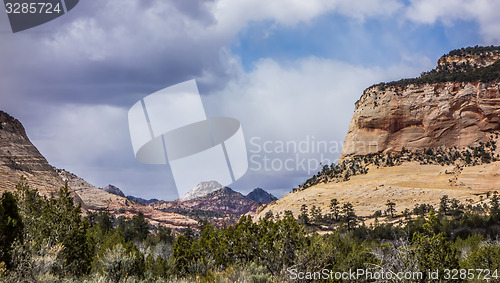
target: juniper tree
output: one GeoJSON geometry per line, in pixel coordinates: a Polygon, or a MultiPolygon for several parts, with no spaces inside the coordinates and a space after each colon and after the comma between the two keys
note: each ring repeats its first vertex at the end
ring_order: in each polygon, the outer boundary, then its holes
{"type": "Polygon", "coordinates": [[[353,229],[356,225],[358,220],[353,206],[351,203],[348,202],[343,205],[342,210],[342,221],[346,226],[348,230],[349,230],[353,229]]]}
{"type": "Polygon", "coordinates": [[[390,200],[388,200],[386,204],[386,205],[388,208],[387,207],[387,211],[391,216],[392,219],[394,216],[395,210],[396,212],[395,207],[396,203],[395,203],[390,200]]]}
{"type": "Polygon", "coordinates": [[[23,224],[21,216],[18,210],[17,201],[13,194],[9,192],[4,192],[0,200],[0,262],[4,262],[7,268],[12,268],[11,256],[12,246],[15,241],[18,240],[22,242],[23,236],[23,224]]]}
{"type": "Polygon", "coordinates": [[[335,221],[339,221],[340,210],[339,206],[340,204],[336,198],[335,198],[331,200],[329,207],[330,207],[330,211],[335,220],[335,221]]]}

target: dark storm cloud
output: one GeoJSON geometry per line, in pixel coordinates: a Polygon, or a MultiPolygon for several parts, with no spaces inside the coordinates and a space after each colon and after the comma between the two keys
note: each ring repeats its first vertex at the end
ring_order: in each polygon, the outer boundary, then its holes
{"type": "MultiPolygon", "coordinates": [[[[98,104],[103,103],[116,103],[126,106],[135,101],[138,93],[144,94],[175,83],[196,77],[201,78],[205,69],[216,73],[217,81],[205,82],[208,88],[227,79],[221,48],[229,42],[217,34],[208,34],[203,30],[215,22],[208,10],[210,2],[206,1],[81,1],[79,6],[59,19],[23,33],[12,34],[8,30],[0,34],[2,45],[0,59],[4,67],[0,71],[4,82],[2,88],[16,94],[21,99],[33,99],[49,103],[53,101],[59,103],[69,102],[98,104]]],[[[2,12],[0,22],[5,22],[7,16],[2,12]]]]}

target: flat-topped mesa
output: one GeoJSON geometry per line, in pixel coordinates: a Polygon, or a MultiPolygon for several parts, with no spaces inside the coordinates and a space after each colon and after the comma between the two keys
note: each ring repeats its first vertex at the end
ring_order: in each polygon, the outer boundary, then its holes
{"type": "Polygon", "coordinates": [[[355,109],[344,144],[341,157],[401,151],[403,147],[410,150],[416,150],[425,148],[478,146],[482,142],[486,142],[497,135],[490,134],[500,132],[500,48],[488,47],[483,49],[479,48],[465,49],[453,51],[439,59],[438,68],[415,79],[408,79],[390,83],[376,85],[366,89],[355,105],[355,109]]]}

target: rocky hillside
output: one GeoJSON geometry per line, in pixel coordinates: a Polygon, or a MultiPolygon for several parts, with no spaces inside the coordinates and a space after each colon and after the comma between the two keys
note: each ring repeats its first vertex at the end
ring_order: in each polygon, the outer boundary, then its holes
{"type": "Polygon", "coordinates": [[[125,196],[130,200],[145,205],[155,202],[160,201],[157,199],[144,199],[142,198],[129,195],[125,196]]]}
{"type": "MultiPolygon", "coordinates": [[[[50,165],[30,141],[22,124],[16,119],[0,110],[0,192],[8,190],[14,190],[22,175],[26,178],[30,188],[38,190],[43,195],[55,194],[67,181],[72,195],[76,202],[81,204],[84,211],[107,210],[116,216],[125,216],[129,217],[139,212],[143,212],[148,219],[154,224],[160,224],[175,228],[183,228],[189,225],[196,225],[196,221],[188,217],[175,213],[167,213],[155,210],[149,207],[132,202],[121,196],[99,189],[73,174],[61,169],[57,169],[50,165]]],[[[119,189],[113,192],[118,193],[119,189]]]]}
{"type": "Polygon", "coordinates": [[[124,197],[110,193],[102,189],[97,188],[84,180],[73,174],[64,170],[56,169],[59,175],[64,182],[68,182],[68,186],[80,197],[83,203],[83,207],[87,210],[92,211],[106,210],[117,217],[123,216],[127,217],[131,217],[135,214],[142,212],[149,221],[154,225],[159,224],[170,227],[174,229],[183,228],[187,227],[188,225],[193,226],[197,224],[197,222],[189,217],[172,212],[168,213],[156,210],[150,207],[131,201],[124,197]]]}
{"type": "Polygon", "coordinates": [[[19,121],[3,111],[0,111],[0,192],[14,189],[21,176],[25,176],[32,188],[37,189],[43,194],[47,195],[57,190],[64,184],[53,168],[30,141],[27,136],[24,128],[19,121]]]}
{"type": "Polygon", "coordinates": [[[453,51],[439,59],[437,68],[414,79],[406,79],[396,82],[379,84],[366,89],[360,99],[356,102],[354,114],[349,127],[342,152],[342,157],[401,151],[403,147],[410,150],[442,147],[440,146],[463,148],[488,142],[491,133],[500,130],[500,60],[500,48],[488,47],[490,48],[472,48],[453,51]]]}

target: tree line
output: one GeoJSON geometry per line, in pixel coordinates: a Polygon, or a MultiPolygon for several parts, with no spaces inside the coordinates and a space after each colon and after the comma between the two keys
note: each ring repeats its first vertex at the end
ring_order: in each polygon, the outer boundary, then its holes
{"type": "MultiPolygon", "coordinates": [[[[249,216],[242,216],[236,224],[219,229],[203,220],[197,226],[176,232],[164,227],[151,226],[140,212],[130,218],[117,218],[104,211],[83,214],[80,205],[75,203],[67,186],[62,187],[57,194],[46,197],[33,190],[22,179],[15,192],[5,192],[0,199],[0,281],[17,282],[274,282],[311,282],[307,279],[297,280],[291,278],[289,270],[306,271],[364,269],[400,272],[421,270],[425,276],[427,270],[466,269],[488,269],[493,272],[500,268],[500,243],[498,239],[500,227],[499,195],[494,192],[487,194],[479,208],[444,196],[437,208],[424,204],[416,206],[406,221],[375,222],[367,226],[357,215],[352,205],[332,199],[327,211],[323,212],[316,206],[309,208],[303,206],[297,218],[289,211],[276,215],[269,213],[261,219],[253,219],[249,216]],[[331,225],[330,231],[319,233],[321,225],[331,225]]],[[[387,200],[385,214],[375,217],[404,218],[403,212],[398,211],[396,202],[387,200]]],[[[423,283],[432,280],[424,276],[423,283]]]]}

